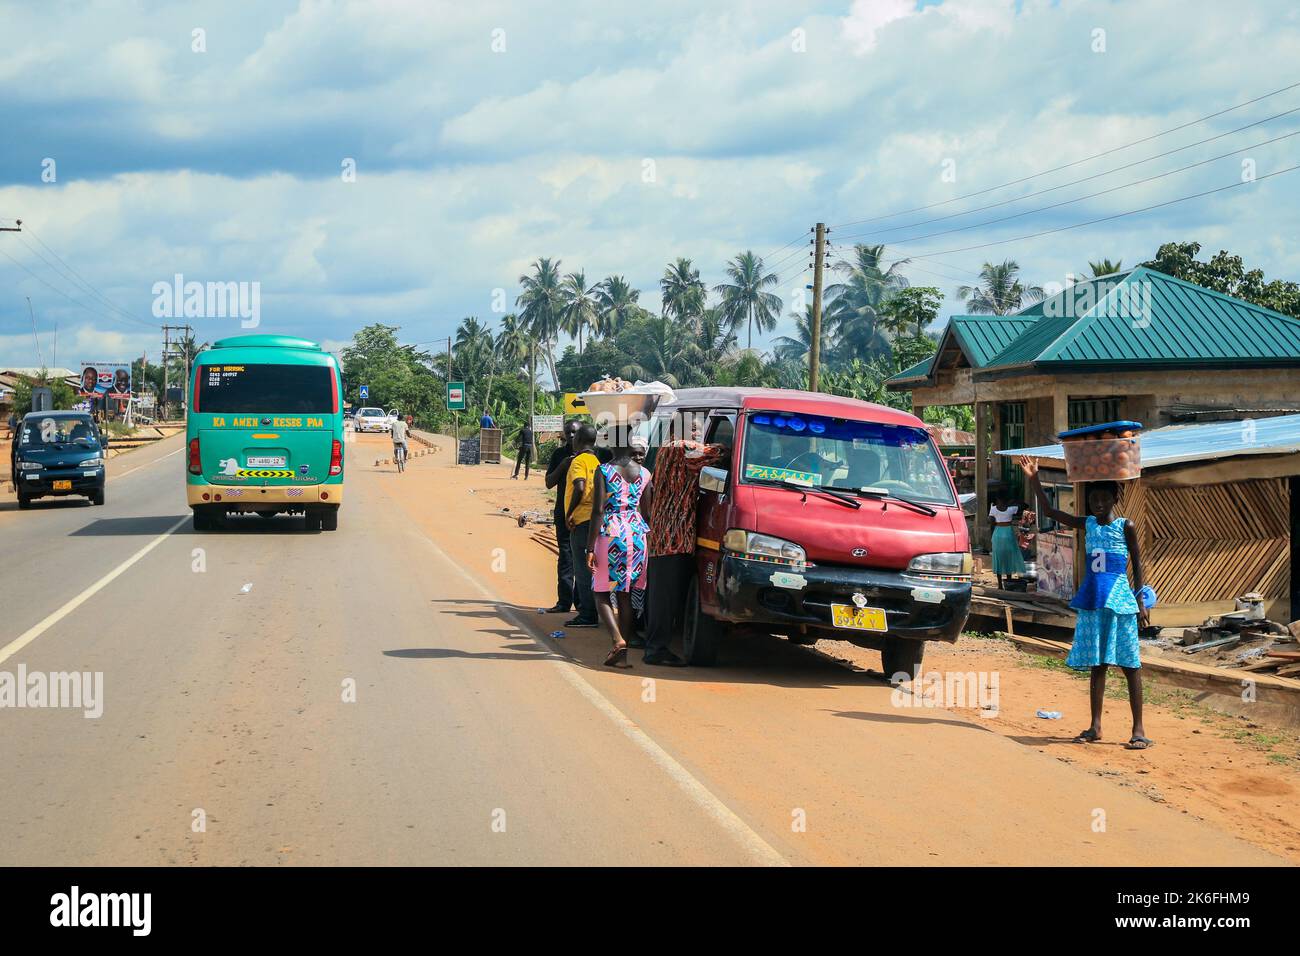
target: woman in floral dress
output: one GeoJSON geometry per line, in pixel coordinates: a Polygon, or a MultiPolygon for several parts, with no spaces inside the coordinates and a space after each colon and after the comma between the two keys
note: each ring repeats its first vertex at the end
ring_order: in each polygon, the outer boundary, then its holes
{"type": "Polygon", "coordinates": [[[627,667],[626,659],[629,643],[635,636],[635,623],[631,592],[645,588],[647,576],[647,524],[638,507],[650,480],[649,473],[633,458],[630,449],[618,449],[610,462],[599,467],[595,478],[593,512],[600,519],[592,521],[586,559],[593,573],[592,588],[596,598],[598,613],[612,635],[614,645],[604,662],[606,666],[627,667]],[[614,594],[618,602],[617,617],[614,610],[614,594]]]}

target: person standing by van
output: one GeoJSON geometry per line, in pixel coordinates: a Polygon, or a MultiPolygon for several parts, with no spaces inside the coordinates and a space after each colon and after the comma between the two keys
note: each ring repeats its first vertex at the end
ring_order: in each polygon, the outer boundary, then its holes
{"type": "Polygon", "coordinates": [[[1004,488],[995,494],[994,503],[990,506],[989,515],[994,527],[991,540],[992,566],[1000,589],[1004,588],[1004,579],[1013,576],[1019,577],[1025,575],[1026,569],[1015,531],[1014,526],[1022,510],[1020,505],[1012,501],[1008,492],[1004,488]]]}
{"type": "Polygon", "coordinates": [[[545,476],[545,484],[548,489],[555,489],[556,496],[553,514],[557,549],[557,602],[546,613],[568,613],[574,606],[573,602],[575,581],[573,559],[567,520],[566,498],[568,469],[574,457],[574,441],[580,422],[571,418],[563,423],[563,439],[551,453],[545,476]]]}
{"type": "Polygon", "coordinates": [[[599,615],[611,633],[612,647],[604,662],[607,667],[626,667],[627,650],[636,637],[632,593],[644,589],[646,582],[646,522],[638,507],[649,482],[649,474],[632,456],[628,449],[617,449],[610,463],[599,465],[594,476],[593,517],[589,524],[586,559],[593,576],[592,586],[599,615]],[[615,594],[618,605],[616,617],[614,607],[615,594]]]}
{"type": "Polygon", "coordinates": [[[566,627],[594,628],[599,624],[592,586],[591,572],[587,560],[588,542],[592,517],[594,478],[600,463],[594,451],[596,431],[593,425],[583,422],[578,428],[574,440],[575,454],[566,474],[566,525],[569,532],[575,579],[575,594],[576,616],[565,623],[566,627]]]}

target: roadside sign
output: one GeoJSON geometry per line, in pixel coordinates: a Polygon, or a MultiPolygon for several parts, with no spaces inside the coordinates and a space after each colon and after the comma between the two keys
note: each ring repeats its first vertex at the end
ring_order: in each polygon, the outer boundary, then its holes
{"type": "Polygon", "coordinates": [[[579,397],[577,393],[565,393],[564,398],[564,404],[565,412],[569,414],[586,414],[588,411],[584,401],[579,397]]]}
{"type": "Polygon", "coordinates": [[[447,384],[447,392],[446,405],[449,410],[464,410],[466,407],[465,383],[463,381],[457,382],[454,381],[447,384]]]}
{"type": "Polygon", "coordinates": [[[359,388],[359,396],[360,400],[368,400],[369,396],[369,389],[368,385],[361,385],[359,388]]]}
{"type": "Polygon", "coordinates": [[[560,433],[563,429],[563,415],[555,414],[557,415],[534,415],[532,419],[532,425],[534,434],[548,433],[560,433]]]}

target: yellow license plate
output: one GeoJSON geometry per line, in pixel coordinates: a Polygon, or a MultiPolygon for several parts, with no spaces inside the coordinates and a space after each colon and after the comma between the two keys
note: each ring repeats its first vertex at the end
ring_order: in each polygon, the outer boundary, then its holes
{"type": "Polygon", "coordinates": [[[867,607],[861,608],[850,605],[832,604],[832,620],[835,627],[840,628],[873,631],[887,631],[886,617],[884,609],[867,607]]]}
{"type": "Polygon", "coordinates": [[[53,490],[58,491],[62,491],[71,490],[72,486],[72,482],[69,480],[55,480],[53,483],[53,490]]]}

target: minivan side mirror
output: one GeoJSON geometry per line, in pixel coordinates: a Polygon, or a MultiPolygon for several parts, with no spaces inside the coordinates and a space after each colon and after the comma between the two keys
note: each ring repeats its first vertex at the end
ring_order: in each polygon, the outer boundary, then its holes
{"type": "Polygon", "coordinates": [[[699,482],[702,490],[720,493],[725,493],[729,474],[727,470],[719,468],[706,466],[701,471],[699,482]]]}

